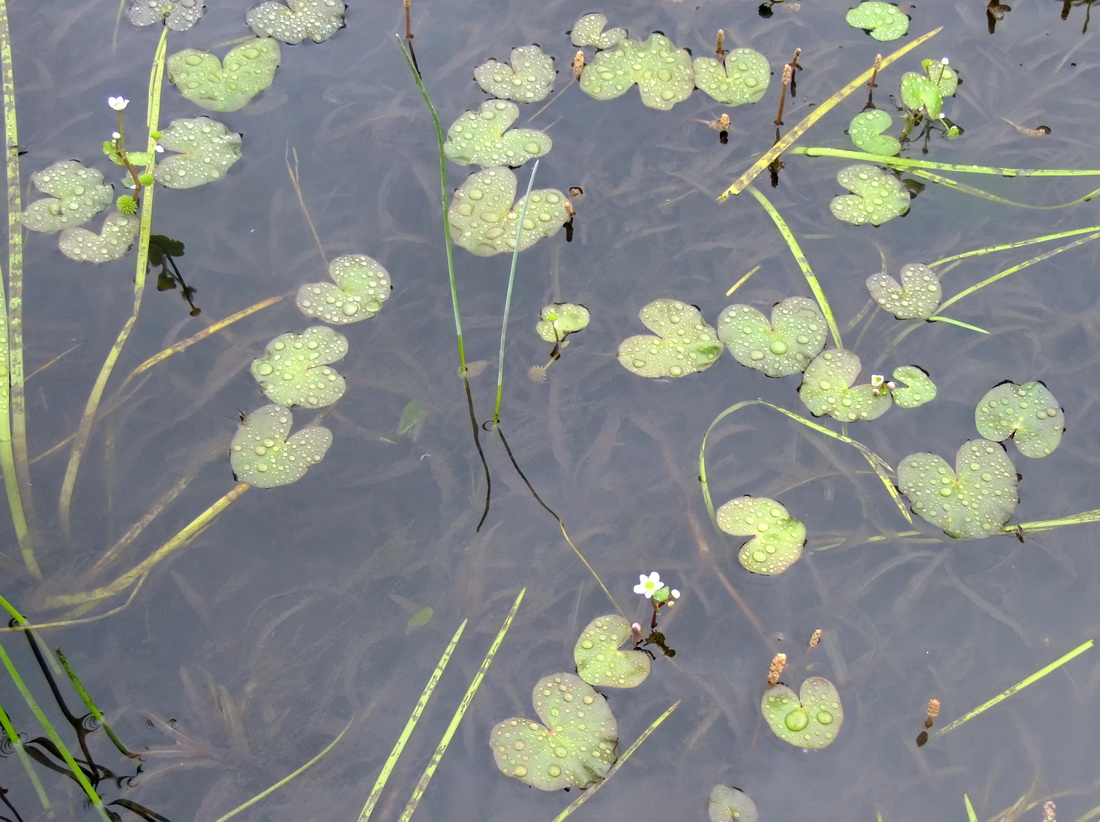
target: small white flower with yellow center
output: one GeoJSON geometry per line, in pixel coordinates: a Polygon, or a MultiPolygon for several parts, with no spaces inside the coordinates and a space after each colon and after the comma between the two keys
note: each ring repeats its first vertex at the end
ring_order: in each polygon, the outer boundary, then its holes
{"type": "Polygon", "coordinates": [[[652,599],[653,595],[664,587],[658,572],[654,571],[647,575],[643,574],[639,576],[639,583],[633,587],[634,592],[644,596],[648,599],[652,599]]]}
{"type": "Polygon", "coordinates": [[[130,101],[122,96],[112,96],[108,98],[108,105],[113,109],[117,111],[122,111],[127,107],[130,101]]]}

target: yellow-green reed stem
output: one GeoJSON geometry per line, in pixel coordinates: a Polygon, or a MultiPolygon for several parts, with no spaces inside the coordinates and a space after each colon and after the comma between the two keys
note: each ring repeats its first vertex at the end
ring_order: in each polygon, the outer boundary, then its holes
{"type": "Polygon", "coordinates": [[[1091,510],[1053,520],[1040,520],[1025,522],[1005,526],[1001,529],[1004,534],[1017,534],[1017,527],[1025,534],[1037,531],[1049,530],[1060,527],[1100,522],[1100,509],[1091,510]]]}
{"type": "MultiPolygon", "coordinates": [[[[65,541],[72,542],[70,510],[73,490],[82,457],[86,449],[101,400],[111,373],[138,317],[145,289],[155,186],[148,186],[142,197],[134,281],[132,310],[108,354],[93,385],[74,439],[59,498],[59,519],[65,541]]],[[[155,156],[156,140],[153,135],[159,132],[159,113],[166,54],[168,28],[164,26],[154,57],[150,75],[147,106],[148,150],[151,156],[155,156]]]]}
{"type": "Polygon", "coordinates": [[[835,347],[839,349],[843,347],[840,334],[833,313],[822,288],[796,238],[783,218],[764,194],[754,186],[748,185],[744,188],[754,196],[772,219],[788,246],[796,262],[799,266],[827,322],[835,347]]]}
{"type": "Polygon", "coordinates": [[[606,784],[611,778],[625,763],[648,737],[657,729],[680,704],[682,700],[678,700],[655,719],[635,741],[617,760],[602,780],[583,792],[552,821],[555,822],[562,822],[583,804],[592,798],[601,787],[606,784]]]}
{"type": "Polygon", "coordinates": [[[1100,193],[1100,189],[1094,190],[1083,196],[1070,201],[1051,205],[1038,205],[1020,202],[999,196],[976,187],[921,169],[910,169],[909,173],[916,177],[926,179],[932,182],[957,191],[1004,205],[1035,210],[1054,210],[1082,204],[1091,200],[1100,193]]]}
{"type": "Polygon", "coordinates": [[[315,756],[296,770],[228,813],[218,818],[215,822],[224,822],[268,796],[313,766],[332,750],[339,742],[353,724],[349,721],[339,734],[322,750],[315,756]]]}
{"type": "Polygon", "coordinates": [[[467,625],[468,620],[463,620],[447,645],[396,742],[386,760],[358,818],[359,822],[368,822],[378,802],[392,772],[404,750],[453,654],[455,648],[467,625]]]}
{"type": "Polygon", "coordinates": [[[705,456],[708,437],[718,424],[737,411],[750,406],[758,405],[770,408],[801,424],[838,441],[856,448],[869,464],[892,498],[906,521],[912,524],[912,518],[906,505],[890,477],[893,470],[889,464],[863,444],[846,436],[835,432],[810,420],[774,404],[761,400],[749,400],[740,402],[727,408],[716,417],[705,433],[700,446],[699,457],[699,477],[705,504],[712,523],[716,525],[716,515],[708,481],[705,456]]]}
{"type": "Polygon", "coordinates": [[[858,76],[823,102],[779,140],[727,189],[717,197],[717,201],[725,201],[729,196],[739,194],[761,173],[767,168],[816,122],[838,104],[868,81],[876,70],[880,71],[922,44],[942,30],[941,26],[917,38],[884,58],[858,76]]]}
{"type": "Polygon", "coordinates": [[[3,474],[8,505],[25,567],[32,576],[40,579],[41,575],[33,545],[34,536],[27,517],[33,511],[27,446],[22,321],[23,312],[21,192],[16,105],[11,46],[6,0],[0,0],[0,79],[5,133],[8,225],[8,280],[6,288],[0,271],[0,470],[3,474]]]}
{"type": "Polygon", "coordinates": [[[934,162],[901,157],[870,154],[866,152],[822,147],[798,147],[790,149],[790,153],[816,157],[824,156],[845,159],[858,160],[870,163],[885,165],[902,170],[918,169],[1010,177],[1059,177],[1100,176],[1100,170],[1072,169],[1031,169],[972,165],[934,162]]]}
{"type": "Polygon", "coordinates": [[[109,820],[109,816],[104,808],[102,801],[84,772],[74,758],[31,692],[22,679],[2,644],[0,642],[0,660],[22,697],[65,762],[74,778],[84,791],[92,805],[103,820],[109,820]]]}
{"type": "Polygon", "coordinates": [[[504,361],[506,336],[515,276],[529,200],[540,160],[536,159],[533,165],[516,230],[515,245],[511,259],[510,271],[506,291],[506,297],[503,315],[498,360],[498,374],[493,419],[493,426],[498,425],[500,420],[500,410],[502,402],[504,361]]]}
{"type": "Polygon", "coordinates": [[[444,136],[438,115],[418,69],[400,35],[395,34],[395,40],[405,59],[431,115],[437,138],[443,224],[447,265],[452,301],[453,314],[455,323],[461,374],[465,374],[467,370],[457,290],[449,216],[449,188],[447,180],[446,159],[444,151],[444,136]]]}
{"type": "Polygon", "coordinates": [[[963,797],[965,809],[967,813],[967,818],[968,822],[979,822],[979,819],[967,794],[964,793],[963,797]]]}
{"type": "Polygon", "coordinates": [[[59,647],[55,647],[54,651],[74,688],[84,703],[92,717],[98,722],[108,737],[122,755],[128,758],[137,758],[141,755],[131,752],[127,747],[117,736],[93,700],[84,687],[82,682],[59,647]]]}
{"type": "Polygon", "coordinates": [[[492,643],[450,721],[438,745],[412,793],[400,817],[400,822],[408,822],[415,811],[455,733],[509,630],[527,589],[523,588],[518,594],[507,616],[492,643]]]}
{"type": "MultiPolygon", "coordinates": [[[[937,314],[963,298],[1001,279],[1051,257],[1094,240],[1100,238],[1100,232],[1095,232],[1087,236],[1039,255],[995,274],[976,284],[960,292],[942,303],[937,310],[937,314]]],[[[936,320],[938,316],[932,316],[929,320],[936,320]]]]}
{"type": "Polygon", "coordinates": [[[147,558],[109,584],[93,590],[84,592],[46,597],[42,605],[47,608],[66,608],[80,606],[117,595],[143,579],[157,564],[178,550],[185,547],[203,530],[210,525],[214,518],[252,486],[250,484],[241,482],[211,505],[147,558]]]}
{"type": "Polygon", "coordinates": [[[1100,230],[1100,225],[1096,225],[1018,241],[985,247],[947,257],[928,264],[928,267],[933,268],[955,261],[975,256],[980,256],[999,251],[1019,248],[1034,244],[1062,239],[1083,234],[1086,234],[1100,230]]]}
{"type": "Polygon", "coordinates": [[[956,728],[1050,673],[1065,664],[1093,646],[1095,641],[1090,639],[1041,669],[944,727],[934,732],[929,738],[933,739],[941,736],[956,728]]]}

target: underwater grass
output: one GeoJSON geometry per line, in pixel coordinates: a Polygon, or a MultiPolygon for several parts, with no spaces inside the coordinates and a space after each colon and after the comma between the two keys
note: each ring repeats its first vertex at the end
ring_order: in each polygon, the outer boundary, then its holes
{"type": "MultiPolygon", "coordinates": [[[[60,525],[66,542],[72,543],[71,514],[72,493],[82,457],[87,447],[91,432],[107,382],[137,320],[145,290],[155,186],[146,186],[142,194],[136,265],[131,313],[119,333],[103,364],[90,393],[73,442],[61,489],[58,508],[60,525]]],[[[164,27],[154,55],[148,87],[147,120],[147,152],[154,153],[156,141],[153,135],[159,131],[160,104],[165,69],[168,27],[164,27]]]]}

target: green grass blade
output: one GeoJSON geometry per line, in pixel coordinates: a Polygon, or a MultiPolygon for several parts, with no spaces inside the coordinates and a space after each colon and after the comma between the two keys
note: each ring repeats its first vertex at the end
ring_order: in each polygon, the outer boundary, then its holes
{"type": "Polygon", "coordinates": [[[514,619],[527,589],[523,587],[514,601],[513,605],[472,680],[413,792],[400,817],[400,822],[408,822],[427,788],[458,727],[475,695],[514,619]]]}
{"type": "Polygon", "coordinates": [[[626,762],[640,746],[667,718],[682,702],[678,700],[655,719],[625,752],[621,755],[602,780],[583,792],[552,821],[561,822],[596,794],[626,762]]]}
{"type": "Polygon", "coordinates": [[[929,322],[935,321],[950,324],[983,334],[989,334],[988,331],[980,327],[951,318],[936,315],[928,319],[929,322]]]}
{"type": "MultiPolygon", "coordinates": [[[[91,432],[107,382],[137,320],[145,289],[152,218],[156,186],[146,186],[142,194],[136,262],[131,313],[119,333],[102,366],[87,400],[72,446],[59,498],[59,519],[66,542],[72,542],[70,510],[73,490],[82,457],[87,447],[91,432]]],[[[159,112],[166,56],[168,27],[164,27],[155,53],[150,75],[147,112],[148,139],[147,148],[152,157],[156,144],[153,134],[159,131],[159,112]]]]}
{"type": "Polygon", "coordinates": [[[964,793],[963,798],[965,807],[967,814],[968,822],[979,822],[978,818],[970,801],[968,795],[964,793]]]}
{"type": "Polygon", "coordinates": [[[942,30],[941,26],[921,36],[884,58],[871,68],[866,70],[818,106],[778,141],[725,191],[716,200],[723,201],[729,197],[740,193],[779,156],[783,153],[818,120],[870,79],[876,71],[880,71],[922,44],[942,30]]]}
{"type": "Polygon", "coordinates": [[[322,750],[307,762],[288,775],[228,813],[218,818],[217,822],[224,822],[270,795],[310,768],[331,751],[351,727],[352,722],[350,721],[337,736],[322,750]]]}
{"type": "Polygon", "coordinates": [[[438,115],[418,69],[400,35],[394,34],[395,40],[413,76],[431,116],[437,138],[443,224],[447,265],[457,339],[460,369],[464,375],[467,371],[462,328],[459,307],[449,215],[449,188],[447,179],[446,158],[444,151],[444,135],[438,115]]]}
{"type": "Polygon", "coordinates": [[[843,348],[839,330],[832,311],[819,280],[815,276],[804,253],[786,222],[765,195],[754,186],[748,185],[745,189],[755,197],[772,219],[800,268],[826,320],[836,348],[843,348]]]}
{"type": "Polygon", "coordinates": [[[89,712],[121,754],[128,758],[137,758],[142,755],[130,751],[126,745],[119,739],[92,698],[88,693],[66,657],[59,647],[55,647],[54,651],[74,688],[82,699],[89,712]]]}
{"type": "Polygon", "coordinates": [[[1090,639],[1024,679],[946,726],[933,733],[929,739],[937,738],[956,728],[994,706],[1070,661],[1085,651],[1093,647],[1095,641],[1090,639]]]}
{"type": "Polygon", "coordinates": [[[1003,533],[1014,534],[1018,526],[1025,533],[1035,531],[1048,530],[1059,527],[1100,522],[1100,508],[1053,520],[1044,520],[1025,522],[1012,525],[1007,525],[1002,528],[1003,533]]]}
{"type": "Polygon", "coordinates": [[[15,751],[44,810],[50,811],[51,802],[39,778],[35,766],[26,751],[22,740],[2,705],[0,705],[0,725],[11,747],[15,751]]]}
{"type": "Polygon", "coordinates": [[[391,750],[358,818],[359,822],[368,822],[388,780],[431,697],[450,660],[454,650],[466,627],[468,620],[463,620],[449,642],[424,688],[398,739],[391,750]]]}
{"type": "Polygon", "coordinates": [[[503,315],[498,360],[498,375],[493,420],[494,426],[499,424],[503,385],[503,375],[506,335],[509,318],[515,275],[529,200],[540,161],[536,159],[533,165],[516,230],[515,246],[511,259],[510,271],[506,291],[506,297],[503,315]]]}
{"type": "Polygon", "coordinates": [[[1094,232],[1100,230],[1100,225],[1065,231],[1019,241],[988,246],[948,257],[929,263],[927,267],[934,268],[952,262],[975,256],[981,256],[991,253],[1004,250],[1010,250],[1044,242],[1052,241],[1094,232]]]}
{"type": "Polygon", "coordinates": [[[1100,193],[1100,189],[1094,190],[1083,196],[1067,202],[1050,205],[1036,205],[1008,199],[976,187],[921,169],[911,169],[910,173],[915,176],[957,191],[1004,205],[1035,210],[1051,210],[1065,208],[1091,201],[1096,195],[1100,193]]]}
{"type": "Polygon", "coordinates": [[[909,158],[869,154],[861,151],[819,147],[796,147],[791,149],[789,153],[815,157],[828,157],[860,161],[889,166],[896,169],[906,170],[917,169],[1009,177],[1073,177],[1100,176],[1100,169],[1034,169],[971,165],[928,161],[909,158]]]}

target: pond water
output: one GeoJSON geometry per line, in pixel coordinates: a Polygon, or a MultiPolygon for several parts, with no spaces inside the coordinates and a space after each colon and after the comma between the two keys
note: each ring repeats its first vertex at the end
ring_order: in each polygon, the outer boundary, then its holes
{"type": "MultiPolygon", "coordinates": [[[[170,357],[116,394],[126,374],[162,349],[245,307],[325,277],[326,258],[369,253],[389,269],[395,288],[379,317],[347,328],[346,395],[322,417],[335,439],[327,458],[293,486],[245,493],[185,550],[155,568],[126,609],[105,619],[42,631],[64,650],[111,722],[132,748],[149,750],[135,786],[101,785],[105,799],[129,798],[171,819],[214,820],[301,766],[352,723],[328,756],[240,818],[353,820],[451,635],[464,619],[469,626],[373,818],[396,819],[520,588],[528,589],[515,621],[420,805],[418,819],[553,819],[578,793],[539,793],[497,773],[487,741],[492,725],[508,716],[533,716],[529,693],[540,676],[573,669],[571,650],[581,628],[614,608],[510,463],[499,437],[480,435],[492,477],[492,507],[479,531],[486,490],[458,367],[443,245],[434,129],[392,35],[405,29],[400,3],[352,3],[346,27],[327,43],[285,47],[274,85],[242,111],[214,116],[243,135],[243,158],[222,182],[186,191],[157,191],[153,230],[187,244],[178,264],[203,313],[193,319],[177,292],[149,293],[117,367],[75,487],[69,542],[55,514],[72,434],[100,365],[130,311],[134,256],[99,268],[65,259],[50,236],[26,233],[27,404],[43,584],[6,569],[3,594],[37,622],[57,618],[46,598],[105,584],[155,550],[235,484],[225,455],[239,416],[266,404],[247,368],[273,336],[310,325],[287,298],[170,357]],[[192,478],[110,568],[90,574],[102,554],[184,478],[192,478]],[[396,431],[410,401],[428,412],[413,436],[396,431]],[[287,169],[292,155],[301,178],[301,204],[287,169]],[[409,620],[427,606],[433,618],[417,628],[409,620]]],[[[537,187],[583,188],[571,244],[560,233],[519,256],[505,364],[502,427],[518,466],[632,619],[648,620],[649,605],[630,591],[639,575],[656,570],[684,596],[659,624],[675,652],[637,689],[605,692],[618,719],[621,751],[675,701],[678,707],[575,818],[614,820],[704,818],[714,784],[744,788],[767,819],[965,819],[964,792],[982,819],[1040,819],[1042,801],[1055,798],[1060,820],[1098,819],[1096,722],[1100,669],[1095,649],[956,731],[916,748],[929,698],[942,701],[942,726],[1100,632],[1100,559],[1089,524],[965,543],[920,520],[910,527],[857,452],[757,405],[733,415],[712,434],[706,466],[716,505],[743,494],[777,497],[809,530],[804,558],[778,578],[749,575],[737,562],[738,538],[720,538],[710,524],[698,482],[699,441],[716,415],[738,401],[760,398],[802,415],[797,376],[771,380],[724,357],[707,372],[678,380],[637,378],[615,360],[618,342],[642,331],[638,309],[666,296],[699,306],[710,323],[733,301],[761,308],[810,290],[771,220],[752,198],[713,199],[773,142],[777,80],[762,103],[734,110],[728,145],[706,124],[725,110],[699,92],[667,113],[642,107],[636,90],[601,103],[568,86],[572,22],[593,8],[579,0],[412,4],[417,59],[445,126],[486,98],[471,79],[474,65],[535,41],[556,59],[560,97],[522,112],[555,140],[538,170],[537,187]],[[788,685],[821,674],[839,686],[847,718],[834,746],[807,753],[771,735],[757,708],[773,653],[789,655],[788,685]],[[527,378],[551,348],[532,333],[540,307],[557,300],[584,303],[594,318],[538,383],[527,378]],[[808,655],[805,642],[820,627],[825,639],[808,655]],[[759,265],[734,298],[725,291],[759,265]]],[[[1014,523],[1056,518],[1095,508],[1100,446],[1098,244],[1081,245],[962,300],[951,315],[991,334],[938,322],[907,327],[880,310],[864,314],[867,275],[904,264],[1095,224],[1095,207],[1019,209],[928,183],[906,216],[876,228],[839,223],[828,211],[843,160],[787,155],[777,189],[757,180],[800,241],[866,374],[919,364],[940,387],[936,402],[847,429],[892,465],[917,450],[951,456],[974,433],[973,406],[997,382],[1043,380],[1065,408],[1067,432],[1057,453],[1038,461],[1008,450],[1022,478],[1014,523]]],[[[948,163],[1079,169],[1100,167],[1100,50],[1087,3],[1019,2],[989,34],[985,3],[930,1],[911,8],[910,39],[942,25],[940,34],[881,75],[874,100],[888,112],[901,74],[947,54],[964,81],[945,113],[966,131],[958,141],[932,136],[925,159],[948,163]]],[[[23,176],[73,156],[107,171],[99,146],[116,126],[108,95],[131,98],[127,127],[137,131],[158,30],[115,25],[116,3],[44,1],[10,8],[23,176]]],[[[893,47],[847,26],[837,4],[779,3],[765,20],[754,2],[646,2],[607,14],[637,38],[657,30],[701,56],[724,28],[727,48],[753,46],[777,72],[801,48],[788,128],[893,47]]],[[[490,365],[470,381],[478,421],[490,419],[509,259],[455,252],[467,359],[490,365]]],[[[1007,199],[1051,207],[1091,192],[1095,178],[1015,179],[966,178],[1007,199]]],[[[169,36],[169,53],[190,46],[219,53],[244,34],[244,4],[213,4],[196,28],[169,36]]],[[[944,278],[947,295],[1039,253],[1031,247],[966,260],[944,278]]],[[[867,96],[861,89],[817,123],[799,144],[851,148],[844,130],[867,96]]],[[[24,819],[45,818],[24,770],[7,755],[1,783],[24,819]]],[[[61,816],[94,818],[75,788],[45,769],[39,773],[61,816]]],[[[161,122],[200,112],[166,85],[161,122]]],[[[5,643],[32,689],[41,685],[32,660],[14,636],[5,643]]],[[[7,682],[1,703],[33,737],[33,722],[7,682]]],[[[108,768],[133,773],[98,734],[91,742],[108,768]]],[[[451,164],[451,188],[468,173],[451,164]]],[[[4,554],[19,557],[10,528],[4,554]]]]}

